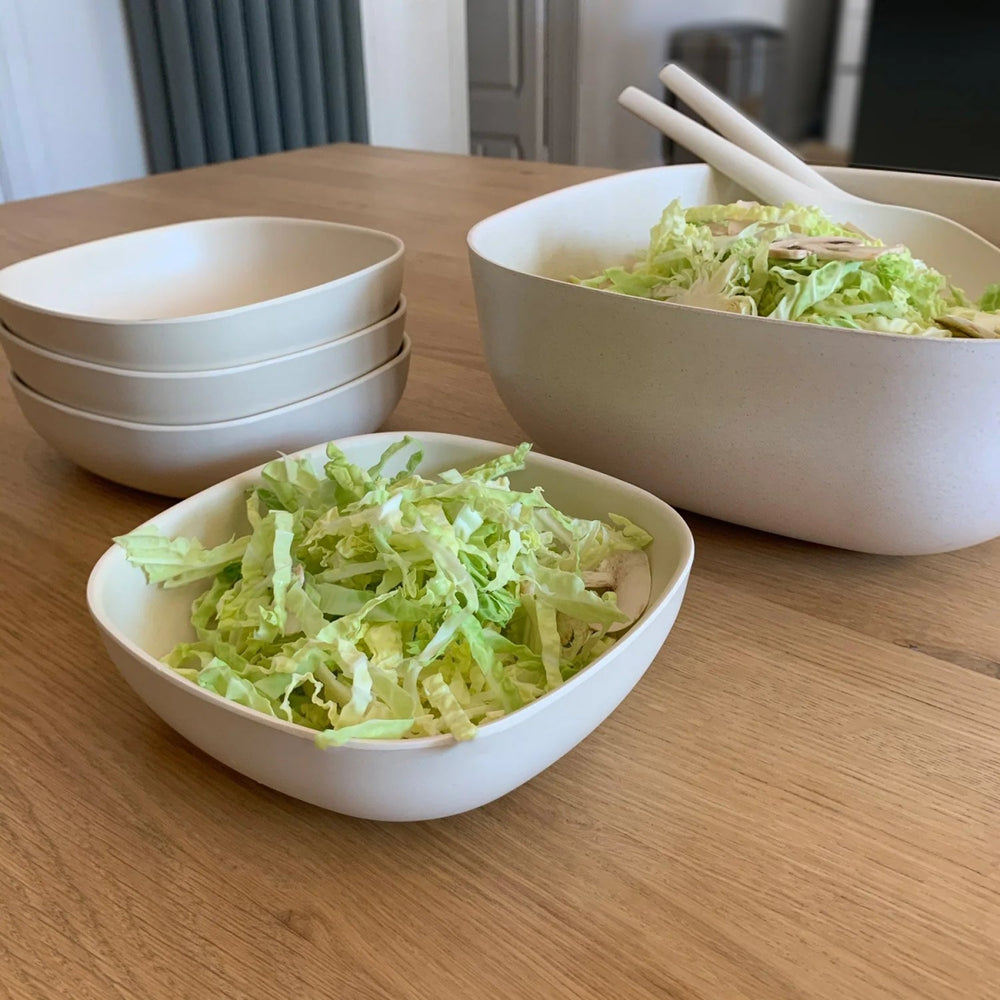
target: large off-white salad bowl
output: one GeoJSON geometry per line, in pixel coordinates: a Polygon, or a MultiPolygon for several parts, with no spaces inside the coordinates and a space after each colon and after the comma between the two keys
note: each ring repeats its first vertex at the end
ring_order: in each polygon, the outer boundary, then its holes
{"type": "MultiPolygon", "coordinates": [[[[701,163],[621,174],[565,189],[514,207],[479,223],[469,234],[470,259],[482,333],[492,378],[510,413],[543,450],[632,481],[682,508],[767,531],[860,551],[888,554],[932,553],[973,545],[1000,535],[1000,341],[925,339],[784,322],[628,297],[566,283],[566,277],[588,275],[625,260],[648,243],[649,229],[672,198],[689,205],[729,202],[745,195],[701,163]]],[[[989,181],[832,168],[826,174],[844,189],[865,197],[914,205],[955,219],[1000,243],[1000,184],[989,181]]]]}
{"type": "MultiPolygon", "coordinates": [[[[529,780],[569,751],[610,715],[643,675],[666,638],[680,609],[693,558],[693,539],[681,517],[666,504],[636,487],[556,459],[531,453],[525,470],[510,477],[515,488],[541,485],[552,504],[572,515],[596,518],[619,512],[652,534],[649,554],[652,584],[647,610],[610,650],[554,692],[505,717],[481,726],[475,739],[457,743],[450,735],[400,740],[354,740],[325,750],[316,748],[313,731],[268,716],[207,692],[160,663],[157,659],[191,634],[190,603],[203,584],[168,590],[147,584],[141,571],[127,562],[123,549],[112,547],[97,563],[88,582],[88,605],[114,663],[139,696],[168,724],[208,754],[257,781],[308,802],[349,815],[385,820],[422,820],[462,812],[490,802],[529,780]]],[[[245,530],[245,489],[258,480],[258,468],[219,484],[165,511],[150,522],[169,535],[195,536],[214,545],[245,530]]],[[[424,447],[423,474],[476,465],[510,449],[499,444],[448,435],[415,432],[424,447]]],[[[348,459],[363,466],[372,465],[399,434],[381,433],[338,441],[348,459]]],[[[323,446],[306,451],[322,464],[323,446]]]]}

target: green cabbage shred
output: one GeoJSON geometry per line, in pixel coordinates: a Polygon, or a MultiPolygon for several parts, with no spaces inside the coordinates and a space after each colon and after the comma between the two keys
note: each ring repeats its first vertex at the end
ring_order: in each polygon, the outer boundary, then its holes
{"type": "MultiPolygon", "coordinates": [[[[610,267],[593,277],[569,279],[582,285],[630,295],[731,312],[869,331],[949,338],[954,334],[934,321],[953,310],[974,305],[946,277],[903,249],[865,261],[821,260],[813,253],[801,261],[779,260],[768,255],[770,242],[791,236],[860,236],[868,245],[883,245],[851,226],[838,224],[822,211],[790,203],[780,207],[749,202],[683,208],[679,200],[672,201],[651,231],[649,245],[633,264],[610,267]]],[[[987,287],[977,306],[982,312],[1000,311],[1000,283],[987,287]]]]}
{"type": "Polygon", "coordinates": [[[394,739],[450,733],[457,740],[473,739],[479,726],[532,702],[585,669],[615,641],[608,628],[629,620],[618,608],[613,590],[588,589],[583,577],[617,553],[644,549],[651,536],[625,518],[609,514],[610,523],[571,517],[551,507],[538,487],[525,493],[512,488],[507,476],[523,468],[529,444],[461,473],[453,469],[428,479],[416,474],[423,455],[418,442],[406,437],[390,446],[376,465],[366,471],[350,462],[333,442],[321,472],[309,458],[282,458],[268,464],[246,500],[247,533],[213,548],[148,527],[114,539],[151,582],[168,588],[206,580],[190,611],[194,638],[176,645],[162,660],[184,678],[219,696],[316,731],[321,748],[355,739],[394,739]],[[403,469],[392,476],[383,471],[395,454],[410,451],[403,469]]]}

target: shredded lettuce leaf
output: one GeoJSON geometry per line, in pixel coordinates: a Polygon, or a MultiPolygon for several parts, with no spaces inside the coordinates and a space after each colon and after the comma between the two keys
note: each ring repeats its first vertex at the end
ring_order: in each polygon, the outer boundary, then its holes
{"type": "Polygon", "coordinates": [[[352,739],[395,739],[449,733],[458,741],[474,738],[480,725],[519,709],[566,682],[608,649],[630,618],[618,608],[614,588],[587,587],[584,574],[600,578],[617,553],[642,551],[652,539],[641,527],[614,513],[605,522],[571,517],[550,506],[540,488],[522,492],[511,487],[508,475],[524,468],[528,443],[464,473],[451,469],[429,479],[416,474],[423,451],[409,436],[391,445],[374,466],[366,470],[349,461],[334,443],[327,445],[325,468],[317,469],[309,458],[282,458],[267,465],[246,500],[247,534],[209,549],[194,539],[168,538],[151,526],[114,539],[151,583],[171,587],[204,580],[206,587],[192,602],[193,640],[177,643],[162,662],[201,688],[262,713],[316,730],[316,745],[329,748],[352,739]],[[397,474],[385,472],[392,458],[409,449],[408,459],[397,474]]]}
{"type": "Polygon", "coordinates": [[[993,283],[988,286],[979,300],[979,309],[984,312],[996,312],[1000,311],[1000,283],[993,283]]]}
{"type": "MultiPolygon", "coordinates": [[[[672,201],[651,230],[648,248],[638,254],[635,263],[613,266],[592,277],[569,279],[585,286],[630,295],[731,312],[864,330],[946,338],[956,334],[936,322],[937,318],[973,303],[943,275],[912,255],[906,248],[867,260],[821,260],[813,253],[801,260],[775,259],[769,251],[771,242],[792,236],[847,236],[861,239],[868,246],[883,245],[850,225],[837,223],[821,210],[789,203],[780,207],[749,202],[683,208],[679,200],[672,201]]],[[[1000,311],[1000,283],[989,286],[977,304],[980,312],[1000,311]]]]}

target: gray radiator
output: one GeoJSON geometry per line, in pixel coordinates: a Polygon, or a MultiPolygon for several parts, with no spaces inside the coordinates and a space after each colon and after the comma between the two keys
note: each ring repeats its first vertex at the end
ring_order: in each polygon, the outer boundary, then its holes
{"type": "Polygon", "coordinates": [[[158,172],[339,141],[367,141],[359,0],[125,0],[151,167],[158,172]]]}

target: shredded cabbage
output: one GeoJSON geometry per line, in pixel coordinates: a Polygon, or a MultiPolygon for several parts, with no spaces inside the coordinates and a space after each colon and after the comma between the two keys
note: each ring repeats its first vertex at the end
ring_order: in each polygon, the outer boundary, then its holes
{"type": "MultiPolygon", "coordinates": [[[[938,337],[953,337],[955,332],[936,323],[938,318],[973,304],[943,275],[906,251],[884,253],[870,260],[822,260],[812,253],[803,260],[775,260],[770,251],[771,242],[791,236],[859,236],[867,246],[883,245],[849,225],[840,225],[819,209],[789,204],[780,207],[749,202],[683,208],[679,200],[672,201],[651,231],[649,246],[632,265],[613,266],[592,277],[569,279],[585,286],[631,295],[739,313],[863,330],[938,337]]],[[[980,312],[1000,311],[1000,284],[990,285],[977,304],[980,312]]]]}
{"type": "Polygon", "coordinates": [[[452,469],[427,480],[416,473],[423,451],[408,436],[390,446],[372,469],[358,468],[331,442],[322,472],[308,459],[283,458],[268,464],[246,500],[247,534],[207,550],[198,540],[169,539],[151,527],[114,539],[151,582],[170,588],[201,580],[209,582],[190,608],[195,640],[177,644],[162,661],[199,687],[263,713],[313,729],[321,748],[355,738],[392,739],[450,733],[457,740],[473,739],[479,726],[536,700],[587,667],[616,640],[608,631],[632,620],[618,607],[613,586],[587,586],[588,579],[605,578],[626,552],[641,552],[652,538],[620,515],[609,515],[610,523],[571,517],[550,506],[539,487],[526,493],[511,488],[507,475],[524,467],[528,444],[462,474],[452,469]],[[392,477],[384,471],[390,458],[411,448],[405,467],[392,477]]]}

